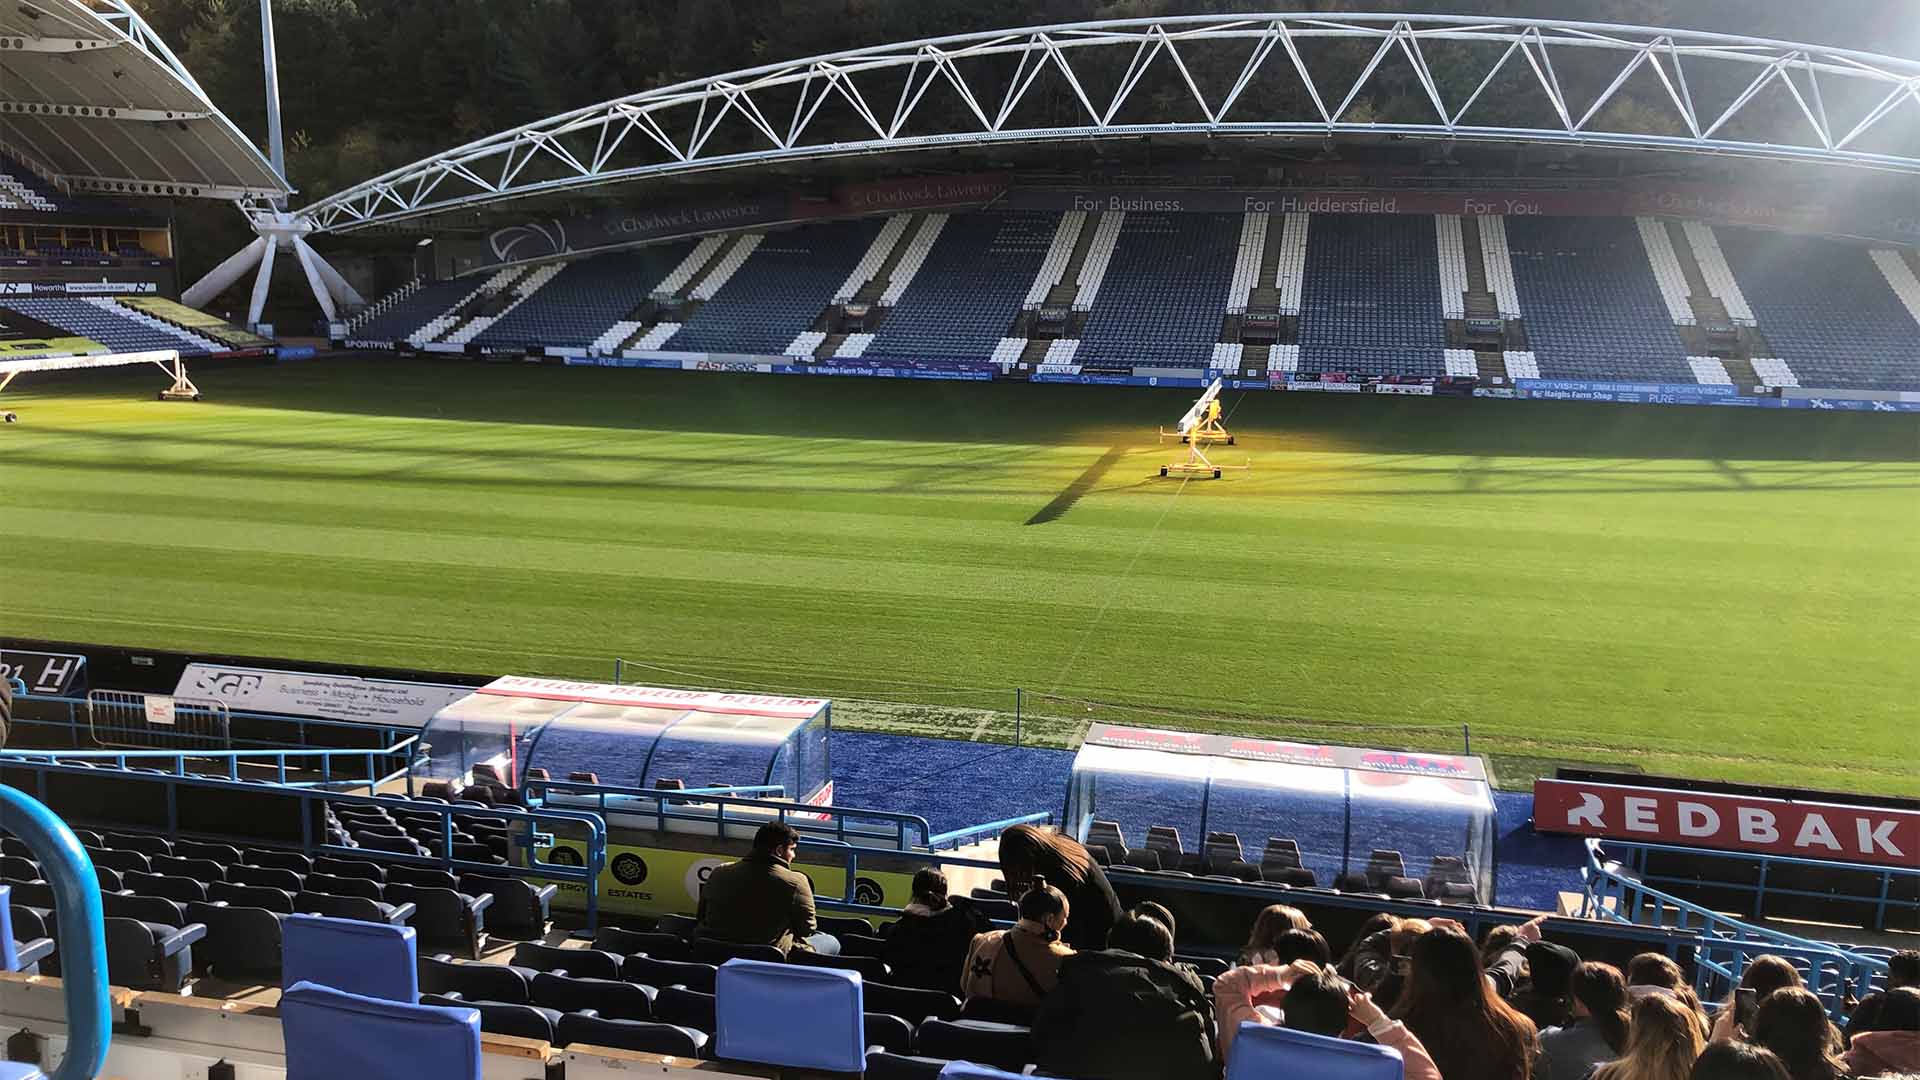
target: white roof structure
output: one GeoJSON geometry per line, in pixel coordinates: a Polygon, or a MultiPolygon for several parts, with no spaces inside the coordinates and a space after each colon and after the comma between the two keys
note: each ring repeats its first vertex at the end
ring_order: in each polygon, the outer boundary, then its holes
{"type": "Polygon", "coordinates": [[[0,150],[64,191],[115,197],[143,196],[230,199],[285,197],[289,190],[257,148],[216,108],[185,67],[125,0],[11,0],[0,7],[0,150]]]}

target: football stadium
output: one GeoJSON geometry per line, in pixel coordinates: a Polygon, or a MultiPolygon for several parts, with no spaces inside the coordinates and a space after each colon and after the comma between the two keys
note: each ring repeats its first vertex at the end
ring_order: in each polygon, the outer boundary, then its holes
{"type": "Polygon", "coordinates": [[[0,1078],[594,1080],[628,1075],[1113,1080],[1827,1080],[1920,1077],[1920,34],[1900,4],[1473,3],[1372,13],[1355,6],[771,1],[597,5],[19,0],[0,14],[0,1078]]]}

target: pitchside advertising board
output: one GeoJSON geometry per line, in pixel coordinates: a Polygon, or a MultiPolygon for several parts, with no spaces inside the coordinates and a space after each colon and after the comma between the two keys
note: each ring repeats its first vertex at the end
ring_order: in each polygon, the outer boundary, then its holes
{"type": "Polygon", "coordinates": [[[415,728],[423,727],[438,710],[474,692],[472,687],[369,679],[345,676],[193,663],[184,668],[175,688],[175,696],[221,701],[233,712],[254,712],[415,728]]]}
{"type": "Polygon", "coordinates": [[[1534,796],[1534,821],[1537,831],[1835,861],[1920,869],[1920,812],[1561,780],[1536,780],[1534,796]]]}
{"type": "MultiPolygon", "coordinates": [[[[599,878],[599,902],[603,912],[617,914],[694,914],[702,887],[713,870],[739,858],[703,852],[608,843],[607,864],[599,878]]],[[[854,899],[862,903],[899,909],[911,900],[912,874],[862,869],[854,882],[854,899]]],[[[812,865],[803,858],[792,867],[810,878],[816,897],[839,897],[847,890],[844,865],[812,865]]],[[[538,850],[542,860],[567,865],[584,865],[584,849],[574,842],[563,841],[553,847],[538,850]]],[[[560,891],[555,904],[559,907],[584,907],[584,887],[580,882],[554,881],[560,891]]]]}
{"type": "Polygon", "coordinates": [[[0,679],[17,679],[24,684],[28,693],[41,696],[70,697],[84,696],[88,688],[85,657],[77,654],[66,654],[14,649],[0,649],[0,679]]]}

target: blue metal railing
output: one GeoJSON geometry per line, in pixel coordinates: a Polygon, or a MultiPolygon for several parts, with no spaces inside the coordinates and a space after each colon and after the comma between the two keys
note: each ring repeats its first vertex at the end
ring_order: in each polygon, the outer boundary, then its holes
{"type": "Polygon", "coordinates": [[[1755,919],[1766,916],[1768,896],[1812,898],[1826,904],[1845,900],[1873,912],[1868,929],[1885,930],[1890,911],[1920,914],[1920,894],[1905,898],[1895,895],[1896,882],[1920,883],[1920,866],[1913,869],[1747,852],[1719,851],[1608,839],[1604,847],[1632,867],[1642,881],[1652,884],[1666,882],[1692,889],[1714,889],[1752,895],[1750,911],[1755,919]],[[1782,868],[1802,868],[1828,874],[1845,873],[1873,880],[1873,896],[1838,897],[1831,891],[1798,888],[1777,883],[1782,868]],[[1649,871],[1653,856],[1682,855],[1698,876],[1678,877],[1649,871]],[[1717,862],[1757,867],[1757,880],[1749,882],[1720,880],[1708,877],[1717,862]]]}
{"type": "MultiPolygon", "coordinates": [[[[932,829],[924,817],[902,813],[807,804],[778,800],[702,794],[684,789],[668,790],[567,781],[528,779],[523,786],[530,805],[543,804],[549,795],[575,798],[604,817],[609,813],[655,818],[655,828],[665,832],[668,820],[712,824],[716,836],[725,837],[728,825],[761,825],[770,818],[789,824],[804,835],[847,843],[849,836],[866,842],[892,839],[894,851],[930,850],[932,829]],[[881,828],[859,828],[857,822],[881,823],[881,828]],[[918,832],[918,845],[910,843],[909,832],[918,832]],[[759,811],[744,815],[741,810],[759,811]]],[[[558,805],[576,806],[572,801],[558,805]]]]}
{"type": "MultiPolygon", "coordinates": [[[[373,736],[380,746],[390,746],[420,734],[418,730],[404,725],[372,724],[354,721],[292,716],[279,714],[229,711],[227,715],[230,724],[234,721],[265,725],[284,725],[293,730],[287,741],[271,742],[248,738],[227,738],[230,744],[251,744],[251,749],[270,750],[282,748],[287,744],[306,749],[330,749],[325,747],[308,747],[308,730],[331,730],[373,736]]],[[[86,745],[89,729],[85,720],[90,703],[88,698],[16,693],[14,722],[16,726],[60,729],[68,732],[68,740],[76,747],[86,745]],[[23,706],[52,706],[64,712],[64,720],[51,720],[19,715],[23,706]]],[[[367,749],[363,747],[342,747],[341,749],[367,749]]]]}
{"type": "Polygon", "coordinates": [[[420,736],[414,735],[386,748],[353,749],[209,750],[61,750],[14,749],[0,750],[0,764],[43,761],[105,762],[123,770],[156,772],[179,777],[208,777],[207,773],[187,769],[188,762],[224,763],[224,778],[229,781],[240,781],[242,764],[266,765],[273,769],[275,783],[291,787],[339,788],[345,792],[363,786],[373,793],[382,785],[410,777],[420,736]],[[366,777],[333,778],[334,762],[358,758],[365,765],[366,777]],[[317,762],[320,780],[289,780],[288,762],[317,762]],[[405,766],[382,776],[375,761],[380,757],[405,754],[405,766]]]}
{"type": "MultiPolygon", "coordinates": [[[[180,834],[178,795],[181,788],[213,788],[230,791],[237,786],[254,795],[276,795],[300,801],[300,850],[311,855],[336,855],[437,868],[450,871],[579,883],[585,895],[587,928],[597,928],[600,874],[606,863],[606,827],[601,816],[582,810],[534,807],[523,809],[355,795],[298,786],[241,781],[206,776],[102,769],[52,760],[49,755],[30,752],[0,751],[0,766],[33,773],[39,799],[47,802],[48,776],[111,776],[118,782],[152,782],[166,785],[164,834],[172,838],[180,834]],[[321,817],[314,804],[373,806],[437,814],[441,843],[440,854],[423,856],[336,844],[314,830],[321,817]],[[453,857],[452,838],[456,820],[484,817],[506,819],[521,843],[523,863],[505,865],[453,857]],[[584,865],[543,862],[534,853],[536,849],[551,846],[552,838],[536,830],[570,829],[585,851],[584,865]]],[[[126,827],[153,827],[118,822],[126,827]]]]}
{"type": "Polygon", "coordinates": [[[1052,824],[1054,817],[1053,813],[1043,811],[936,834],[929,839],[928,846],[933,850],[939,850],[943,847],[956,848],[990,835],[996,836],[1007,828],[1021,824],[1052,824]]]}
{"type": "Polygon", "coordinates": [[[1747,966],[1760,955],[1780,955],[1800,968],[1810,991],[1820,996],[1836,1019],[1844,1019],[1846,994],[1856,988],[1863,989],[1888,968],[1885,961],[1832,943],[1817,941],[1748,923],[1656,889],[1608,858],[1605,852],[1615,841],[1587,840],[1587,865],[1582,868],[1584,898],[1582,916],[1623,923],[1676,929],[1699,934],[1700,943],[1696,955],[1696,989],[1705,1000],[1723,995],[1739,984],[1747,966]]]}
{"type": "Polygon", "coordinates": [[[68,1031],[66,1051],[51,1080],[92,1080],[103,1068],[112,1032],[102,903],[93,863],[72,831],[43,804],[10,787],[0,786],[0,827],[27,844],[48,878],[54,895],[68,1031]]]}

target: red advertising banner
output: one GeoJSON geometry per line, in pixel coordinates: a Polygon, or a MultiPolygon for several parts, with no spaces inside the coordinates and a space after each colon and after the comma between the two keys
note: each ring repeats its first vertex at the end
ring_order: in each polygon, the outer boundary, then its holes
{"type": "Polygon", "coordinates": [[[1534,825],[1538,831],[1678,845],[1920,869],[1920,812],[1560,780],[1540,779],[1534,789],[1534,825]]]}

